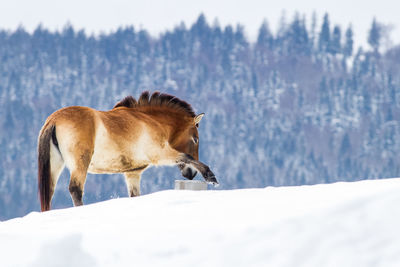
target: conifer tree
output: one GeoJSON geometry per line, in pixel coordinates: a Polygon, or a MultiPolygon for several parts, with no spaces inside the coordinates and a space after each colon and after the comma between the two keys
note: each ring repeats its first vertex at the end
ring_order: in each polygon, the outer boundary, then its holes
{"type": "Polygon", "coordinates": [[[288,28],[288,30],[285,37],[288,41],[288,49],[290,53],[301,54],[308,54],[309,48],[309,39],[306,27],[305,26],[305,21],[301,19],[300,18],[298,14],[296,14],[293,21],[292,22],[288,28]]]}
{"type": "Polygon", "coordinates": [[[310,41],[312,49],[314,49],[315,44],[316,40],[316,33],[317,19],[317,15],[315,11],[314,11],[312,15],[311,27],[310,32],[310,41]]]}
{"type": "Polygon", "coordinates": [[[286,15],[285,11],[283,11],[280,18],[276,35],[275,43],[276,47],[280,47],[283,45],[284,39],[284,35],[286,34],[287,28],[286,15]]]}
{"type": "Polygon", "coordinates": [[[371,28],[369,32],[368,39],[368,43],[370,44],[376,54],[378,52],[381,40],[381,26],[377,22],[375,18],[374,18],[372,23],[371,28]]]}
{"type": "Polygon", "coordinates": [[[334,28],[332,36],[332,39],[330,47],[330,51],[332,54],[336,54],[341,53],[342,49],[341,48],[341,30],[339,26],[337,24],[334,28]]]}
{"type": "Polygon", "coordinates": [[[353,32],[352,27],[350,24],[346,31],[345,36],[345,42],[343,50],[344,50],[343,52],[346,58],[352,56],[353,52],[353,42],[354,44],[353,37],[353,32]]]}
{"type": "Polygon", "coordinates": [[[330,32],[329,17],[327,13],[325,13],[322,26],[321,31],[319,35],[319,43],[318,41],[319,46],[319,50],[322,52],[327,52],[329,48],[330,44],[330,32]]]}
{"type": "Polygon", "coordinates": [[[269,28],[268,22],[265,20],[264,20],[260,28],[258,33],[257,44],[258,45],[262,47],[270,47],[272,46],[273,38],[272,34],[269,28]]]}

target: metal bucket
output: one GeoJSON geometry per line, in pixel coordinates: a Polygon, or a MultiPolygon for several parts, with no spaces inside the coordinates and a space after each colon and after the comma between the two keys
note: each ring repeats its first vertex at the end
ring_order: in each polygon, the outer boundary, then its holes
{"type": "Polygon", "coordinates": [[[175,190],[196,190],[194,191],[203,190],[207,190],[207,183],[203,181],[193,180],[175,180],[175,190]]]}

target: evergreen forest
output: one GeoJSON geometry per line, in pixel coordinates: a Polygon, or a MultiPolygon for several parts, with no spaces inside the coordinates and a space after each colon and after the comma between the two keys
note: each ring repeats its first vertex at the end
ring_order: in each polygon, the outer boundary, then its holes
{"type": "MultiPolygon", "coordinates": [[[[326,183],[395,177],[400,177],[400,67],[400,46],[383,47],[385,27],[376,20],[371,18],[371,28],[368,34],[367,47],[357,47],[354,43],[354,33],[351,25],[337,25],[330,21],[329,14],[308,18],[296,13],[291,19],[282,19],[278,29],[271,30],[266,20],[261,24],[256,40],[250,41],[243,25],[220,26],[218,22],[210,23],[203,14],[191,25],[181,24],[157,36],[152,36],[144,29],[138,29],[133,26],[120,28],[107,34],[90,35],[67,24],[61,31],[52,32],[40,25],[31,34],[22,27],[15,30],[0,30],[0,221],[39,210],[37,190],[37,138],[40,128],[51,113],[63,107],[75,105],[107,110],[127,95],[138,97],[144,90],[166,92],[187,101],[197,113],[206,113],[200,125],[200,160],[210,166],[224,189],[326,183]]],[[[84,199],[87,203],[127,196],[123,175],[88,175],[84,199]]],[[[174,179],[182,179],[177,167],[159,167],[146,170],[142,180],[142,194],[173,188],[174,179]]],[[[73,206],[68,192],[69,172],[65,169],[59,181],[53,203],[54,208],[73,206]]]]}

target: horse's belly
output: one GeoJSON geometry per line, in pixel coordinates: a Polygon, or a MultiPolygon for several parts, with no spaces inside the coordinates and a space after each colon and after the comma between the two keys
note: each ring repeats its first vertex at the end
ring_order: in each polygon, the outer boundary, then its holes
{"type": "Polygon", "coordinates": [[[110,153],[110,151],[105,151],[107,152],[96,154],[95,152],[89,165],[88,172],[91,173],[119,173],[130,172],[145,169],[148,165],[148,163],[139,161],[134,159],[129,155],[110,153]]]}

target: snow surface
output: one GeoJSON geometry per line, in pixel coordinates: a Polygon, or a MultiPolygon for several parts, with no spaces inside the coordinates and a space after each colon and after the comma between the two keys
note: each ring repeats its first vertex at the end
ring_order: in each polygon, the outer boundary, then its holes
{"type": "Polygon", "coordinates": [[[342,266],[360,267],[377,266],[400,266],[400,178],[392,179],[293,187],[270,187],[263,189],[250,189],[223,191],[164,191],[135,198],[122,198],[85,206],[41,213],[33,212],[24,217],[0,222],[0,266],[39,266],[43,267],[72,266],[271,266],[342,266]]]}

